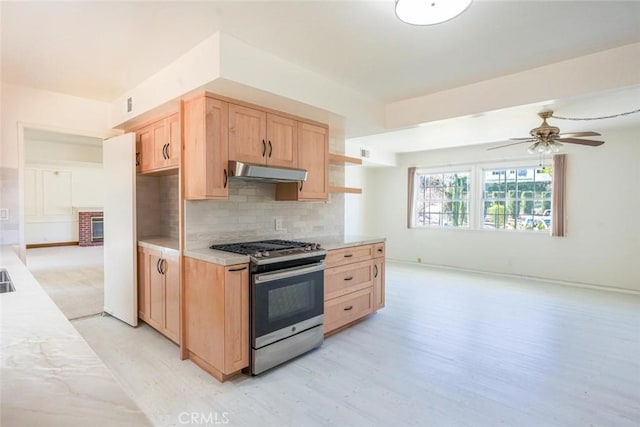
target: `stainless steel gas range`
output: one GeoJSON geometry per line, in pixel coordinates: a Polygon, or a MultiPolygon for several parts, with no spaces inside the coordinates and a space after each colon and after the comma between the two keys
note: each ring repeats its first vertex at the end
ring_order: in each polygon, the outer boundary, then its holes
{"type": "Polygon", "coordinates": [[[256,375],[321,345],[323,341],[324,301],[324,259],[327,252],[316,243],[279,240],[266,240],[262,241],[215,245],[210,248],[249,256],[251,272],[250,295],[250,352],[250,373],[256,375]]]}

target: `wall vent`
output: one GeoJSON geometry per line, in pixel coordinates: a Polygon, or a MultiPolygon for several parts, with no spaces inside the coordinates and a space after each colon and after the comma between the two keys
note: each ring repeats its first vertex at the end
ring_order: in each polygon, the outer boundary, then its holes
{"type": "Polygon", "coordinates": [[[369,158],[370,156],[370,151],[368,149],[362,148],[360,150],[360,156],[363,158],[369,158]]]}

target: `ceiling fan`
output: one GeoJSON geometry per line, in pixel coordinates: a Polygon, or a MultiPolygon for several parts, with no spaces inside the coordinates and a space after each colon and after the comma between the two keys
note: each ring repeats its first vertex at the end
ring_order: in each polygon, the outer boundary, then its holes
{"type": "Polygon", "coordinates": [[[543,120],[542,124],[538,127],[534,128],[530,131],[530,137],[522,138],[510,138],[516,142],[496,147],[489,148],[488,150],[498,149],[514,145],[529,142],[533,143],[528,148],[529,153],[548,154],[558,152],[560,147],[565,143],[584,145],[596,147],[604,144],[604,141],[585,139],[580,139],[581,137],[596,136],[600,136],[599,133],[589,131],[563,134],[559,134],[560,130],[558,127],[548,125],[546,119],[553,117],[553,111],[543,111],[538,114],[543,120]]]}

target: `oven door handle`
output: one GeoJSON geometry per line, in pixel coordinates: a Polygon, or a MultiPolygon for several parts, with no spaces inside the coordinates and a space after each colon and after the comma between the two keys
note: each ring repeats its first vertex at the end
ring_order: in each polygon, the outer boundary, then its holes
{"type": "Polygon", "coordinates": [[[277,280],[293,277],[310,273],[321,271],[325,269],[324,263],[321,262],[310,265],[300,267],[296,267],[270,273],[262,273],[255,276],[255,285],[259,284],[272,281],[277,280]]]}

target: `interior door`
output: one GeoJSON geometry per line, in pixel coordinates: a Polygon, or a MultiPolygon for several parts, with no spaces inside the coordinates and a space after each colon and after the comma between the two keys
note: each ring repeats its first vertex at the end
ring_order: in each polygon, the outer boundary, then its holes
{"type": "Polygon", "coordinates": [[[136,229],[135,158],[136,144],[134,132],[103,141],[103,166],[106,179],[104,203],[104,311],[109,314],[133,326],[137,326],[138,319],[137,312],[136,247],[136,229]]]}

